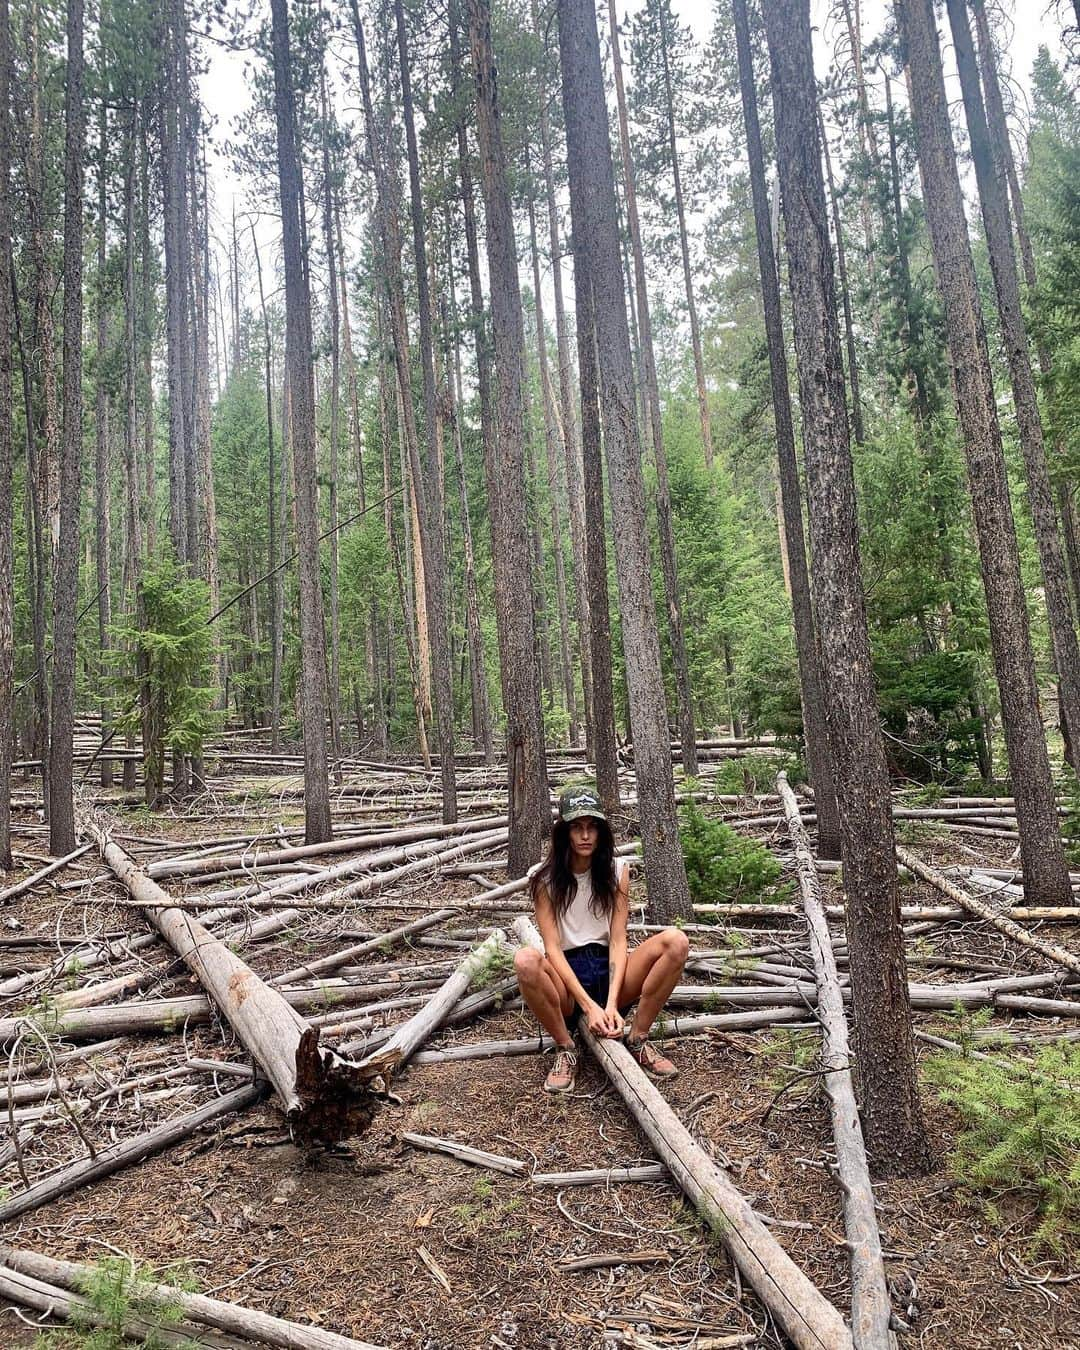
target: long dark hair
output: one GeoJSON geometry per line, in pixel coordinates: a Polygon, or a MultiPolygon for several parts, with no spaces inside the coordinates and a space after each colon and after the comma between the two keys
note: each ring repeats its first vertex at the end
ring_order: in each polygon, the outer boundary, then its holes
{"type": "MultiPolygon", "coordinates": [[[[534,905],[541,890],[546,889],[557,917],[562,917],[577,894],[577,881],[571,867],[570,823],[558,819],[553,826],[547,855],[531,878],[530,892],[534,905]]],[[[596,917],[610,917],[614,911],[617,889],[614,865],[614,836],[608,820],[593,816],[598,832],[597,844],[592,855],[590,869],[593,891],[590,908],[596,917]]]]}

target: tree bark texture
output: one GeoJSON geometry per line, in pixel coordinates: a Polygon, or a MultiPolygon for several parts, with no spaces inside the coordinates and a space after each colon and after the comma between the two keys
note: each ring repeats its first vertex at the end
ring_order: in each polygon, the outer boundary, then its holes
{"type": "Polygon", "coordinates": [[[820,148],[808,0],[767,0],[763,10],[771,64],[778,160],[788,259],[809,498],[813,594],[822,647],[829,734],[840,819],[857,1052],[867,1144],[876,1169],[883,1174],[925,1171],[930,1157],[918,1094],[895,861],[890,789],[874,686],[858,544],[855,494],[820,148]]]}
{"type": "Polygon", "coordinates": [[[640,441],[617,226],[615,187],[595,11],[589,0],[559,0],[558,15],[564,113],[567,127],[572,217],[576,243],[587,259],[600,372],[601,407],[613,516],[613,527],[625,663],[638,790],[638,809],[651,905],[662,922],[689,913],[689,891],[678,835],[667,720],[651,576],[640,441]]]}
{"type": "Polygon", "coordinates": [[[286,348],[290,396],[299,576],[301,655],[301,716],[304,744],[305,840],[312,844],[332,837],[326,738],[327,697],[324,618],[321,586],[316,489],[316,446],[309,286],[303,263],[304,245],[300,217],[301,180],[296,147],[296,125],[286,0],[272,0],[273,53],[278,163],[286,289],[286,348]]]}
{"type": "Polygon", "coordinates": [[[1080,752],[1080,648],[1073,619],[1062,539],[1055,507],[1024,317],[1010,221],[1004,163],[995,159],[980,84],[966,2],[947,0],[948,10],[999,313],[1002,338],[1010,374],[1019,436],[1025,466],[1029,501],[1040,560],[1055,668],[1059,683],[1059,708],[1074,769],[1080,752]]]}
{"type": "Polygon", "coordinates": [[[804,539],[801,486],[796,454],[776,255],[773,247],[746,0],[733,0],[737,52],[755,222],[766,339],[768,348],[778,464],[782,525],[798,661],[806,754],[817,810],[818,850],[823,859],[840,858],[840,830],[831,753],[828,742],[824,681],[813,611],[804,539]]]}
{"type": "MultiPolygon", "coordinates": [[[[105,275],[107,252],[107,163],[108,109],[103,100],[99,112],[99,154],[98,171],[95,384],[95,557],[97,590],[98,647],[97,670],[101,741],[104,746],[110,740],[111,706],[106,690],[111,619],[110,556],[111,545],[110,514],[111,505],[110,478],[109,403],[105,369],[108,332],[105,275]]],[[[112,787],[114,762],[105,752],[100,759],[100,781],[103,788],[112,787]]]]}
{"type": "Polygon", "coordinates": [[[963,436],[1010,770],[1017,802],[1025,891],[1032,904],[1064,903],[1071,892],[1054,806],[1053,788],[1038,698],[1031,641],[987,344],[950,127],[940,51],[931,0],[897,0],[897,11],[911,79],[911,109],[925,189],[926,210],[936,271],[943,302],[956,401],[963,436]]]}
{"type": "MultiPolygon", "coordinates": [[[[394,0],[395,16],[408,161],[419,322],[419,340],[424,397],[425,433],[419,448],[419,473],[413,477],[423,543],[424,581],[430,634],[435,716],[438,736],[443,797],[443,820],[452,823],[457,817],[454,754],[454,731],[452,669],[448,616],[446,550],[441,462],[436,450],[438,415],[435,383],[432,320],[418,151],[413,114],[410,70],[402,0],[394,0]]],[[[412,397],[403,387],[402,397],[412,397]]]]}
{"type": "Polygon", "coordinates": [[[536,635],[532,606],[522,602],[522,582],[530,576],[525,472],[524,335],[512,209],[507,179],[487,0],[468,0],[471,60],[476,83],[478,135],[490,282],[494,360],[495,460],[488,475],[497,607],[502,608],[506,642],[501,652],[506,713],[510,827],[509,874],[517,877],[538,860],[549,829],[549,804],[543,722],[535,661],[536,635]]]}
{"type": "Polygon", "coordinates": [[[82,298],[84,107],[84,17],[83,0],[70,0],[67,12],[67,42],[64,225],[63,423],[60,474],[60,534],[54,575],[53,618],[53,675],[49,767],[50,789],[50,852],[56,857],[75,848],[73,788],[73,743],[75,702],[76,610],[79,558],[80,477],[82,454],[82,298]]]}
{"type": "MultiPolygon", "coordinates": [[[[644,376],[643,396],[656,470],[656,514],[673,665],[675,676],[682,765],[686,776],[696,776],[698,770],[695,727],[678,574],[656,363],[652,335],[652,324],[636,195],[634,166],[632,158],[615,3],[609,0],[608,11],[618,113],[619,138],[641,339],[641,363],[644,376]]],[[[703,437],[708,426],[707,400],[704,402],[703,437]]],[[[704,383],[702,374],[698,398],[703,396],[704,383]]],[[[688,278],[688,297],[693,295],[688,278]]],[[[711,458],[711,446],[706,451],[707,459],[711,458]]]]}
{"type": "Polygon", "coordinates": [[[11,195],[9,191],[11,152],[10,75],[12,51],[8,0],[0,0],[0,185],[4,186],[0,194],[0,869],[7,870],[12,866],[10,831],[11,780],[13,751],[14,561],[14,538],[12,466],[12,346],[9,336],[12,325],[12,292],[8,273],[11,248],[11,195]]]}

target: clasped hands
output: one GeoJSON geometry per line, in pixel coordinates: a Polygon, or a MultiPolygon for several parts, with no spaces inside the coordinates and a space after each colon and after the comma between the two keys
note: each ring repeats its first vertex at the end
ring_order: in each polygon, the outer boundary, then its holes
{"type": "Polygon", "coordinates": [[[589,1031],[595,1036],[602,1038],[618,1038],[623,1034],[624,1021],[616,1006],[603,1006],[591,1001],[583,1010],[589,1031]]]}

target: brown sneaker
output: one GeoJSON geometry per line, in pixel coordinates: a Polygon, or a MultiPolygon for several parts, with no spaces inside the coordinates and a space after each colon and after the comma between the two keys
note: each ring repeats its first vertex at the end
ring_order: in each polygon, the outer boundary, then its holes
{"type": "Polygon", "coordinates": [[[578,1065],[578,1056],[576,1050],[569,1048],[557,1048],[553,1065],[544,1083],[544,1092],[568,1094],[574,1090],[578,1065]]]}
{"type": "Polygon", "coordinates": [[[678,1074],[677,1066],[656,1049],[648,1039],[635,1040],[632,1036],[627,1036],[626,1045],[631,1055],[641,1068],[654,1077],[665,1079],[672,1078],[678,1074]]]}

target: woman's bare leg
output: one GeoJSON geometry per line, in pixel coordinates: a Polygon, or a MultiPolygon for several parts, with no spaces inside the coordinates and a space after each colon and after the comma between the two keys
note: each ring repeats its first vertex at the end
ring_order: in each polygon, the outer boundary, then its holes
{"type": "Polygon", "coordinates": [[[682,974],[689,951],[689,942],[682,930],[671,927],[649,938],[630,953],[620,999],[623,1005],[636,1001],[638,1006],[633,1021],[633,1037],[636,1042],[646,1037],[657,1016],[682,974]]]}
{"type": "Polygon", "coordinates": [[[536,949],[524,947],[518,949],[514,962],[516,975],[523,999],[545,1030],[560,1048],[573,1048],[574,1042],[567,1025],[566,1017],[572,1011],[573,1001],[546,958],[536,949]]]}

